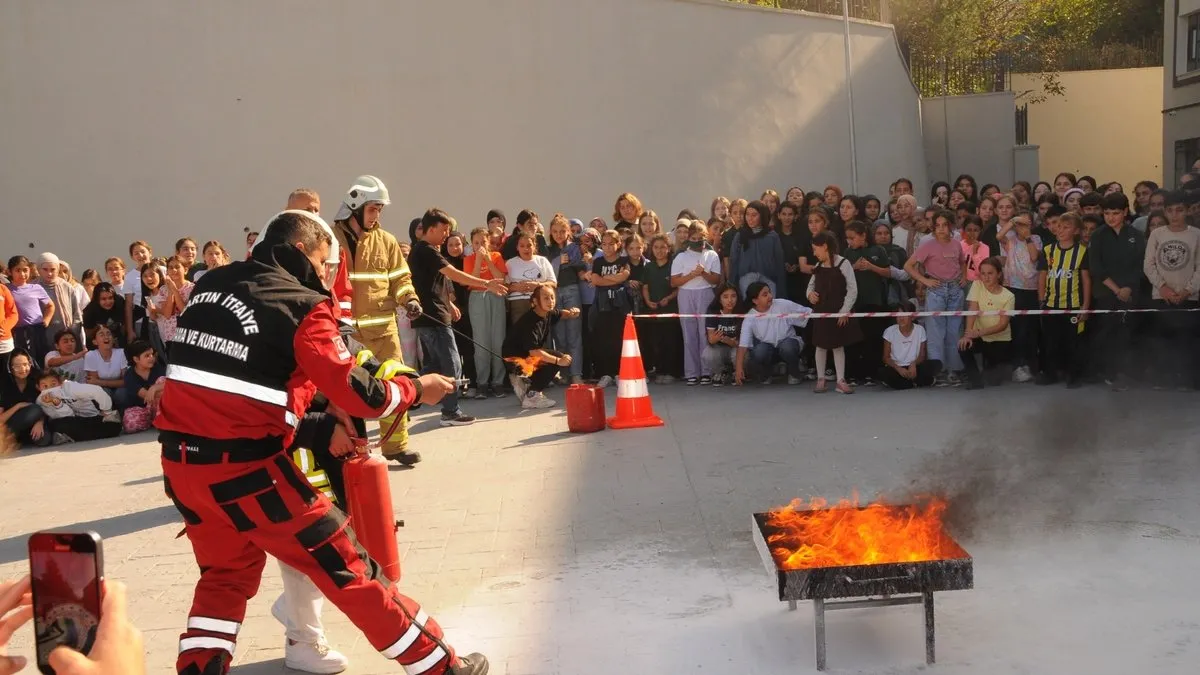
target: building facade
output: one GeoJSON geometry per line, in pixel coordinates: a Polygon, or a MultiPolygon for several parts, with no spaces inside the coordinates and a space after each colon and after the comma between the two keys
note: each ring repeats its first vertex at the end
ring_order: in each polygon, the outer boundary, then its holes
{"type": "Polygon", "coordinates": [[[1200,158],[1200,0],[1166,0],[1164,34],[1164,79],[1163,130],[1164,134],[1163,161],[1164,183],[1169,186],[1177,186],[1179,177],[1190,170],[1200,158]]]}

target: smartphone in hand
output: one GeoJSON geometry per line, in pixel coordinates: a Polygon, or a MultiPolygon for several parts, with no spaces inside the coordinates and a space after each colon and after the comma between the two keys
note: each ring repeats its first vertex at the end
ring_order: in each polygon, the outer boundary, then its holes
{"type": "Polygon", "coordinates": [[[59,646],[65,646],[87,655],[94,644],[101,613],[101,591],[103,579],[103,560],[101,536],[94,531],[78,533],[56,532],[39,532],[31,535],[28,543],[31,574],[37,661],[39,671],[48,675],[55,675],[49,664],[49,654],[59,646]]]}

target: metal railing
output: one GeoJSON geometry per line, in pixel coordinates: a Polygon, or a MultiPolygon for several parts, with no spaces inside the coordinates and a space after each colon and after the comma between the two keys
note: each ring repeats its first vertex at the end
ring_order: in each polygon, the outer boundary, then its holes
{"type": "Polygon", "coordinates": [[[1016,107],[1015,112],[1015,124],[1016,134],[1015,143],[1019,146],[1028,145],[1029,121],[1029,104],[1026,103],[1016,107]]]}
{"type": "Polygon", "coordinates": [[[1011,73],[1065,72],[1069,71],[1135,68],[1161,66],[1163,62],[1162,43],[1161,37],[1132,44],[1108,44],[1068,50],[1050,54],[1001,54],[987,58],[933,58],[911,53],[907,46],[901,48],[907,59],[911,77],[923,96],[962,95],[1005,91],[1011,88],[1011,73]]]}

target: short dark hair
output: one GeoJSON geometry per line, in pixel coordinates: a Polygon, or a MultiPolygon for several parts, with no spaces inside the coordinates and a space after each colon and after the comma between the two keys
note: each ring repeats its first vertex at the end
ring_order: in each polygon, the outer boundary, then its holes
{"type": "Polygon", "coordinates": [[[332,239],[329,233],[312,218],[298,212],[284,212],[279,214],[269,223],[265,229],[268,245],[303,243],[306,250],[312,251],[319,247],[320,243],[332,244],[332,239]]]}
{"type": "Polygon", "coordinates": [[[409,233],[410,241],[415,242],[418,238],[418,229],[422,229],[422,217],[417,217],[410,220],[409,233]]]}
{"type": "Polygon", "coordinates": [[[68,329],[64,329],[58,331],[54,336],[54,340],[53,344],[56,345],[62,337],[67,336],[76,337],[74,332],[68,329]]]}
{"type": "Polygon", "coordinates": [[[975,225],[982,230],[983,226],[983,222],[980,216],[974,214],[970,214],[964,218],[963,229],[964,229],[969,225],[975,225]]]}
{"type": "Polygon", "coordinates": [[[1130,202],[1127,196],[1124,193],[1116,192],[1103,196],[1101,204],[1103,210],[1113,210],[1128,211],[1130,202]]]}
{"type": "Polygon", "coordinates": [[[867,233],[867,228],[865,223],[859,220],[855,220],[848,223],[844,226],[844,230],[848,233],[852,232],[856,234],[865,236],[867,233]]]}
{"type": "Polygon", "coordinates": [[[507,224],[507,220],[505,215],[502,210],[496,209],[492,209],[487,212],[485,222],[489,222],[494,219],[500,219],[503,224],[507,224]]]}
{"type": "Polygon", "coordinates": [[[1060,217],[1068,213],[1067,208],[1059,204],[1055,204],[1048,209],[1045,216],[1047,220],[1051,218],[1060,217]]]}
{"type": "Polygon", "coordinates": [[[1084,207],[1101,206],[1104,198],[1100,193],[1093,191],[1084,194],[1080,199],[1079,203],[1081,208],[1084,207]]]}
{"type": "Polygon", "coordinates": [[[427,231],[432,228],[443,224],[448,225],[453,229],[456,227],[456,222],[447,212],[435,207],[426,211],[420,219],[420,225],[423,230],[427,231]]]}
{"type": "Polygon", "coordinates": [[[1187,196],[1183,190],[1175,190],[1167,192],[1164,198],[1164,209],[1174,205],[1186,205],[1188,201],[1187,196]]]}
{"type": "Polygon", "coordinates": [[[124,350],[125,355],[130,365],[132,366],[134,359],[144,354],[145,352],[154,350],[153,346],[145,340],[137,339],[130,343],[124,350]]]}
{"type": "MultiPolygon", "coordinates": [[[[177,240],[175,244],[175,251],[178,252],[182,248],[185,243],[189,242],[194,245],[196,244],[195,240],[189,237],[184,237],[177,240]]],[[[132,244],[131,247],[132,250],[132,244]]]]}
{"type": "Polygon", "coordinates": [[[957,211],[961,210],[965,210],[968,215],[972,216],[978,213],[978,205],[972,201],[968,200],[959,204],[955,210],[957,211]]]}
{"type": "Polygon", "coordinates": [[[677,216],[677,220],[685,217],[690,220],[694,220],[698,219],[697,215],[689,208],[685,208],[679,212],[679,215],[677,216]]]}
{"type": "Polygon", "coordinates": [[[1090,223],[1096,228],[1098,228],[1104,224],[1102,218],[1095,215],[1090,214],[1080,217],[1083,224],[1090,223]]]}

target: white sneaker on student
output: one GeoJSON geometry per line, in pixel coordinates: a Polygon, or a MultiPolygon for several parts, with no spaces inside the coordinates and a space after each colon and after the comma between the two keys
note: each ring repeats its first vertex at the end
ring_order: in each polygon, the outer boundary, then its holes
{"type": "Polygon", "coordinates": [[[330,648],[323,638],[319,642],[311,644],[287,640],[285,648],[285,665],[289,668],[294,670],[322,675],[330,675],[343,672],[348,666],[348,659],[337,651],[330,648]]]}
{"type": "Polygon", "coordinates": [[[1012,377],[1013,381],[1019,383],[1024,383],[1033,379],[1029,366],[1020,366],[1014,369],[1012,377]]]}
{"type": "MultiPolygon", "coordinates": [[[[345,671],[349,664],[348,658],[329,647],[323,636],[315,643],[301,643],[285,638],[285,666],[294,670],[322,675],[331,675],[345,671]]],[[[288,625],[286,615],[285,596],[281,594],[271,607],[271,615],[287,629],[288,625]]]]}
{"type": "Polygon", "coordinates": [[[606,388],[614,385],[615,381],[611,376],[606,375],[601,377],[598,381],[596,386],[600,388],[606,388]]]}
{"type": "Polygon", "coordinates": [[[552,407],[556,405],[556,401],[548,398],[541,392],[530,392],[525,395],[522,400],[522,409],[543,409],[552,407]]]}

